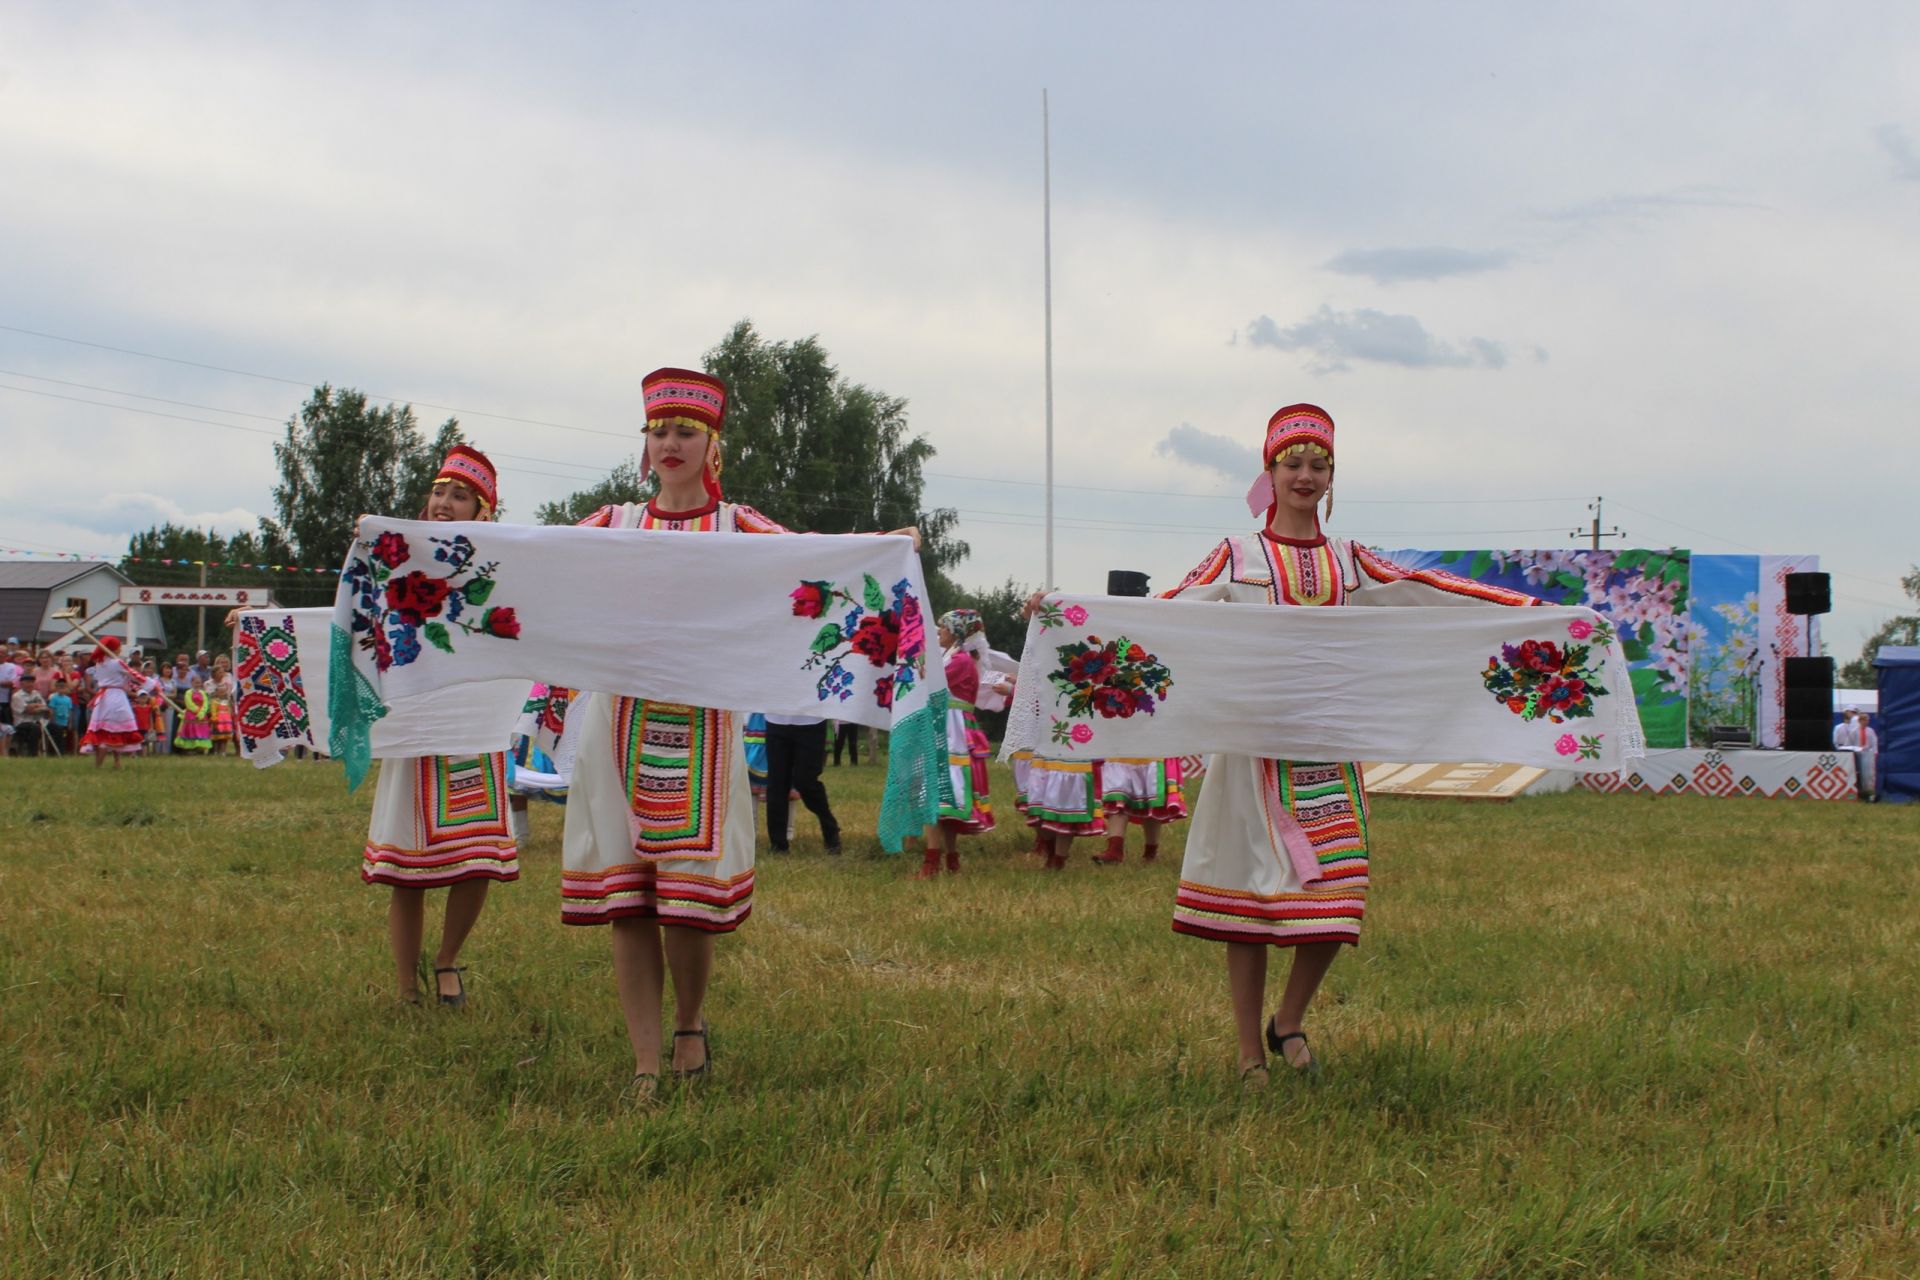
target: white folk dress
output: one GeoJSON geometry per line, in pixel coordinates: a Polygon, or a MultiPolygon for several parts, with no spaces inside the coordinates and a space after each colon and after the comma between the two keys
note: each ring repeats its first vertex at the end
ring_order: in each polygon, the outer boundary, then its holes
{"type": "Polygon", "coordinates": [[[364,882],[416,889],[439,888],[469,880],[511,881],[518,879],[517,844],[511,827],[504,752],[461,757],[438,756],[381,760],[361,872],[364,882]]]}
{"type": "MultiPolygon", "coordinates": [[[[756,826],[740,716],[734,712],[589,693],[578,696],[566,713],[570,733],[577,733],[563,839],[562,919],[567,924],[591,925],[631,916],[723,934],[736,928],[750,913],[754,884],[756,826]]],[[[694,512],[664,513],[649,503],[607,506],[580,523],[584,526],[694,532],[784,533],[788,530],[746,506],[722,502],[694,512]]]]}
{"type": "Polygon", "coordinates": [[[98,690],[89,702],[88,727],[80,748],[80,754],[109,753],[136,754],[142,751],[144,740],[128,694],[145,684],[145,677],[135,672],[122,659],[109,657],[94,665],[91,674],[98,690]]]}
{"type": "MultiPolygon", "coordinates": [[[[1329,941],[1358,944],[1370,873],[1367,802],[1359,765],[1348,762],[1310,762],[1218,755],[1210,758],[1188,838],[1171,927],[1177,932],[1222,941],[1291,945],[1329,941]],[[1320,868],[1316,877],[1303,883],[1285,844],[1305,838],[1320,868]]],[[[1306,542],[1255,532],[1223,539],[1167,598],[1307,606],[1370,605],[1535,605],[1533,597],[1440,572],[1406,570],[1357,543],[1324,536],[1306,542]]]]}

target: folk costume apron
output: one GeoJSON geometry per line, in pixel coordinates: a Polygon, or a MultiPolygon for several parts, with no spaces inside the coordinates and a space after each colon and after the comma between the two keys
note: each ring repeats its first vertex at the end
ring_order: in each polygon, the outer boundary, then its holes
{"type": "MultiPolygon", "coordinates": [[[[740,716],[728,711],[588,693],[579,695],[567,712],[569,729],[578,733],[563,836],[562,919],[567,924],[591,925],[629,916],[720,933],[733,931],[750,913],[754,882],[756,826],[740,716]]],[[[690,532],[784,533],[788,531],[749,507],[718,501],[696,512],[662,513],[650,503],[607,506],[580,523],[584,526],[690,532]]]]}

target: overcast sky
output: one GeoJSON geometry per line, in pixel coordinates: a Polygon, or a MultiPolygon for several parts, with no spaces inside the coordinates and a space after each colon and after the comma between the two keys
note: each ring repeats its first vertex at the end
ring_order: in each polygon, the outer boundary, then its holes
{"type": "Polygon", "coordinates": [[[1828,641],[1843,659],[1901,600],[1897,577],[1919,559],[1920,6],[1904,3],[1133,5],[76,5],[11,2],[0,22],[0,546],[119,555],[130,532],[167,518],[235,530],[269,509],[276,428],[321,379],[412,402],[433,423],[451,408],[499,463],[510,519],[590,482],[636,447],[639,376],[656,365],[692,363],[742,316],[776,339],[817,335],[849,377],[910,400],[912,425],[937,447],[929,499],[961,510],[965,582],[1040,581],[1043,455],[1040,90],[1052,93],[1059,586],[1098,591],[1108,567],[1140,568],[1168,586],[1222,533],[1251,526],[1242,499],[1266,416],[1295,399],[1326,405],[1340,426],[1334,529],[1388,548],[1563,546],[1596,494],[1631,545],[1817,553],[1836,575],[1828,641]]]}

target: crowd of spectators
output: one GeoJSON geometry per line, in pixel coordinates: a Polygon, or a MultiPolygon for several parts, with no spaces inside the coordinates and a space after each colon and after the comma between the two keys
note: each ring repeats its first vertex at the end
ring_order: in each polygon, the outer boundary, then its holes
{"type": "MultiPolygon", "coordinates": [[[[55,653],[9,642],[0,648],[0,755],[37,757],[75,755],[87,730],[88,710],[97,688],[91,678],[93,650],[55,653]]],[[[131,695],[135,716],[145,739],[143,754],[226,754],[234,750],[234,684],[229,657],[203,651],[192,657],[182,651],[168,664],[133,649],[122,655],[129,666],[147,678],[131,695]]]]}

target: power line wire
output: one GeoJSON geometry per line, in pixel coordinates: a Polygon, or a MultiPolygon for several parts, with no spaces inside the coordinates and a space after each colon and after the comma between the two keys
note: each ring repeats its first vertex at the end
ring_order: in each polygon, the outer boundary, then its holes
{"type": "MultiPolygon", "coordinates": [[[[1343,505],[1460,505],[1547,504],[1589,501],[1583,496],[1562,497],[1461,499],[1341,499],[1343,505]]],[[[1147,497],[1242,502],[1242,496],[1235,494],[1208,494],[1174,493],[1159,489],[1092,486],[1056,483],[1054,488],[1147,497]]],[[[1045,482],[998,477],[984,477],[925,471],[926,476],[954,480],[1040,487],[1045,482]]]]}
{"type": "MultiPolygon", "coordinates": [[[[0,330],[107,351],[238,376],[315,389],[329,382],[294,379],[215,365],[0,323],[0,330]]],[[[478,417],[632,440],[633,434],[478,410],[465,409],[404,396],[388,395],[369,391],[364,393],[371,399],[418,406],[468,417],[478,417]]]]}

